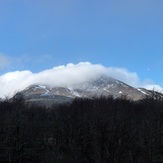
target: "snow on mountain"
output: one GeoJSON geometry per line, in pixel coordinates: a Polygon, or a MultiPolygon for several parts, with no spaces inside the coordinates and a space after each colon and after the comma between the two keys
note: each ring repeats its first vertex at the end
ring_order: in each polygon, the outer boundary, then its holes
{"type": "Polygon", "coordinates": [[[145,97],[147,93],[145,90],[139,88],[139,89],[132,87],[125,83],[110,77],[103,75],[100,76],[92,80],[87,81],[80,83],[78,83],[72,86],[58,87],[51,87],[47,85],[31,85],[21,92],[28,101],[42,101],[55,102],[65,102],[70,101],[75,98],[78,97],[83,98],[87,98],[105,96],[109,96],[111,95],[116,98],[118,97],[125,96],[129,99],[136,100],[137,100],[141,99],[145,97]]]}
{"type": "Polygon", "coordinates": [[[142,92],[143,94],[148,95],[147,91],[143,91],[143,89],[139,88],[138,87],[138,91],[142,92]]]}

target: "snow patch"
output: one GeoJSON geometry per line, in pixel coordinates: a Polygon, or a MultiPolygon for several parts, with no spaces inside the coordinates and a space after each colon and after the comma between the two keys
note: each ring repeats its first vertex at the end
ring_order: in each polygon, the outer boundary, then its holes
{"type": "Polygon", "coordinates": [[[140,89],[137,89],[137,90],[146,95],[148,94],[140,89]]]}
{"type": "Polygon", "coordinates": [[[73,91],[75,90],[71,87],[68,87],[68,88],[72,94],[78,97],[82,97],[75,91],[73,91]]]}

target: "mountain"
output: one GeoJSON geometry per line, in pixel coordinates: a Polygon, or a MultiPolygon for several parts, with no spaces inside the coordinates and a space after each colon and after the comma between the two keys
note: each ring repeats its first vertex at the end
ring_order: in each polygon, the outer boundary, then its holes
{"type": "Polygon", "coordinates": [[[73,99],[77,97],[82,98],[88,98],[104,96],[108,96],[112,95],[115,99],[122,96],[126,96],[128,99],[137,100],[144,98],[149,94],[148,90],[139,88],[140,89],[137,89],[123,82],[107,76],[103,75],[100,76],[92,80],[91,80],[76,84],[72,86],[56,87],[51,87],[47,85],[42,85],[36,84],[38,85],[32,85],[20,92],[24,96],[26,101],[31,102],[37,102],[41,104],[43,104],[47,106],[51,106],[52,104],[57,103],[69,102],[73,99]]]}

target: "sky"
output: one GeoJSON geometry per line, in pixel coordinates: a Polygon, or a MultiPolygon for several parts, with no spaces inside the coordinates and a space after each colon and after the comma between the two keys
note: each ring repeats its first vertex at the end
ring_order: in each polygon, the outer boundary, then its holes
{"type": "MultiPolygon", "coordinates": [[[[163,65],[163,12],[162,8],[163,4],[163,0],[73,0],[0,0],[0,79],[1,91],[0,96],[7,95],[11,92],[15,91],[35,82],[39,83],[43,80],[44,76],[55,83],[53,76],[58,79],[59,76],[67,76],[67,80],[79,78],[79,74],[82,73],[81,79],[87,78],[91,74],[96,74],[99,68],[110,76],[115,77],[135,87],[157,88],[162,91],[163,85],[163,79],[162,75],[163,65]],[[70,74],[69,67],[74,70],[74,74],[70,74]],[[29,77],[27,81],[27,76],[29,77]]],[[[63,83],[61,79],[57,81],[63,83]]]]}

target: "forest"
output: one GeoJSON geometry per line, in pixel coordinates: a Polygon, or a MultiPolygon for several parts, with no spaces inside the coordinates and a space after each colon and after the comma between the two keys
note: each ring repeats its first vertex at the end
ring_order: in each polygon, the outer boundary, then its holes
{"type": "Polygon", "coordinates": [[[153,96],[137,101],[128,100],[124,97],[115,99],[112,97],[104,97],[89,99],[82,99],[78,98],[74,99],[72,103],[67,103],[60,105],[54,105],[50,108],[34,104],[29,104],[25,102],[23,96],[9,100],[0,101],[0,162],[3,163],[150,163],[163,161],[163,99],[157,94],[153,94],[153,96]]]}

